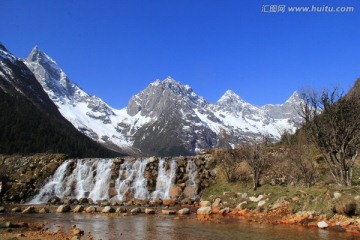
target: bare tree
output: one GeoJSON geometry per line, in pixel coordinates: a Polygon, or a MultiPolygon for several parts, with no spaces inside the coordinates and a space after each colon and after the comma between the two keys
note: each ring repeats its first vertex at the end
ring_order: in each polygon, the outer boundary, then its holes
{"type": "Polygon", "coordinates": [[[304,183],[306,187],[310,187],[314,185],[315,185],[318,174],[316,161],[313,158],[313,152],[314,152],[311,146],[309,145],[302,145],[298,144],[300,145],[295,145],[290,147],[289,154],[289,158],[291,162],[291,163],[294,167],[293,174],[299,181],[304,183]]]}
{"type": "Polygon", "coordinates": [[[215,149],[214,154],[214,158],[218,160],[219,166],[223,173],[228,183],[229,182],[235,182],[238,178],[238,170],[239,166],[238,161],[239,159],[236,153],[233,149],[227,148],[229,149],[215,149]]]}
{"type": "Polygon", "coordinates": [[[267,137],[263,137],[263,139],[261,143],[253,143],[248,145],[244,145],[239,148],[243,148],[242,155],[243,159],[247,162],[252,173],[253,183],[253,190],[256,190],[260,185],[260,179],[262,174],[266,167],[269,162],[270,156],[268,152],[267,151],[268,139],[267,137]]]}
{"type": "Polygon", "coordinates": [[[357,156],[360,143],[360,106],[359,101],[355,98],[343,97],[336,88],[333,92],[324,91],[320,94],[313,91],[304,92],[300,95],[303,100],[301,114],[304,120],[304,128],[307,132],[311,140],[321,152],[329,167],[332,175],[336,183],[341,186],[351,186],[352,170],[357,156]]]}

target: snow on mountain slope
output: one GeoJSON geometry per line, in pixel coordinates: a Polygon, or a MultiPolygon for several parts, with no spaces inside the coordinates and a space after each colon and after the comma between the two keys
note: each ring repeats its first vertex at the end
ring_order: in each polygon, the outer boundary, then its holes
{"type": "Polygon", "coordinates": [[[73,124],[77,129],[91,138],[101,143],[107,144],[111,147],[119,147],[122,151],[133,153],[132,144],[130,139],[126,138],[124,134],[119,134],[117,127],[119,122],[124,122],[132,125],[132,128],[137,128],[139,124],[142,124],[152,119],[139,116],[135,116],[130,119],[124,110],[115,110],[109,106],[98,97],[89,95],[73,82],[71,82],[63,70],[58,66],[56,62],[43,52],[36,46],[24,62],[34,74],[50,98],[58,107],[61,114],[73,124]]]}
{"type": "Polygon", "coordinates": [[[36,46],[24,62],[34,74],[50,98],[58,107],[62,115],[70,121],[77,129],[93,139],[108,146],[117,147],[121,149],[126,149],[130,153],[136,149],[140,149],[143,153],[164,155],[179,154],[190,154],[202,149],[227,145],[234,146],[242,142],[259,138],[263,135],[269,135],[274,141],[279,139],[282,132],[287,131],[293,132],[301,120],[296,110],[300,100],[296,92],[283,104],[256,106],[246,102],[229,89],[215,104],[208,103],[203,97],[197,95],[190,86],[182,84],[169,77],[162,81],[158,80],[149,84],[147,88],[135,95],[130,99],[127,107],[120,110],[115,109],[109,106],[98,97],[89,95],[69,79],[62,69],[48,56],[36,46]]]}

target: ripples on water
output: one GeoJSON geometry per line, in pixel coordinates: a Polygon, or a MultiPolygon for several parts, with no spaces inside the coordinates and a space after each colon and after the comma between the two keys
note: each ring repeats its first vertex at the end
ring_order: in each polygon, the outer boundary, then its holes
{"type": "Polygon", "coordinates": [[[244,220],[234,220],[234,218],[220,218],[221,223],[207,222],[204,223],[197,220],[194,216],[176,219],[172,216],[160,215],[111,216],[84,214],[52,214],[38,214],[29,216],[19,215],[7,216],[15,220],[21,218],[21,221],[36,223],[35,222],[41,223],[46,221],[50,230],[57,230],[60,226],[65,230],[69,230],[73,224],[83,230],[86,236],[90,232],[96,240],[100,239],[104,240],[131,239],[168,240],[180,240],[191,239],[208,240],[206,239],[227,240],[239,239],[248,240],[260,240],[260,239],[273,240],[339,240],[338,239],[351,240],[359,239],[359,237],[348,233],[342,233],[298,226],[280,225],[258,224],[250,223],[244,220]]]}

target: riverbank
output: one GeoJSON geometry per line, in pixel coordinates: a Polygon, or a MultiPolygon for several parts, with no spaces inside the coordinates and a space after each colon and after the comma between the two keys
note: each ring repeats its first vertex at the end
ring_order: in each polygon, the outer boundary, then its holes
{"type": "MultiPolygon", "coordinates": [[[[92,231],[95,231],[97,227],[92,224],[88,226],[84,225],[83,219],[94,218],[100,217],[117,221],[131,221],[130,219],[136,217],[151,218],[163,218],[169,221],[196,221],[205,224],[209,223],[217,225],[241,223],[248,222],[249,226],[258,225],[270,226],[274,225],[285,226],[300,226],[305,229],[311,229],[331,232],[341,232],[343,239],[356,239],[360,237],[360,219],[357,217],[347,217],[342,215],[336,214],[330,218],[326,215],[317,213],[313,211],[292,213],[289,207],[289,203],[285,201],[274,206],[274,209],[264,209],[260,208],[251,210],[247,209],[231,208],[226,206],[226,202],[219,198],[216,198],[212,201],[206,201],[194,202],[191,204],[183,204],[174,200],[164,201],[169,205],[153,206],[144,206],[125,204],[121,206],[102,206],[90,204],[64,205],[36,205],[32,206],[26,205],[8,205],[3,208],[0,218],[0,239],[88,239],[99,239],[94,237],[92,231]],[[63,222],[59,223],[57,218],[61,218],[63,222]]],[[[260,199],[257,204],[261,203],[260,199]]]]}
{"type": "Polygon", "coordinates": [[[21,221],[28,222],[29,227],[17,228],[0,228],[0,240],[17,239],[21,240],[30,239],[39,239],[43,240],[58,239],[91,239],[95,240],[118,239],[157,239],[161,240],[188,239],[222,239],[226,240],[235,239],[250,239],[285,240],[289,239],[298,240],[308,239],[331,240],[339,239],[354,240],[359,238],[359,234],[324,230],[322,229],[280,224],[276,225],[270,224],[262,224],[237,217],[224,216],[215,214],[205,216],[196,215],[196,212],[192,212],[188,215],[168,215],[162,214],[160,209],[155,214],[149,215],[144,213],[130,214],[125,214],[113,213],[109,214],[97,213],[90,214],[84,213],[71,213],[57,214],[52,211],[46,214],[7,214],[6,218],[12,222],[21,221]]]}

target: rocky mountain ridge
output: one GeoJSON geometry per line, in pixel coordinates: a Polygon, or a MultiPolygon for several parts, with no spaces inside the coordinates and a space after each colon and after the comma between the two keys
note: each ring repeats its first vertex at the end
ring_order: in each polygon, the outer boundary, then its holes
{"type": "Polygon", "coordinates": [[[64,153],[74,157],[94,156],[114,156],[119,155],[106,149],[99,144],[93,141],[82,134],[67,120],[62,116],[57,107],[44,90],[33,73],[24,63],[22,60],[16,57],[0,44],[0,148],[0,153],[4,154],[28,154],[38,152],[45,152],[64,153]]]}
{"type": "Polygon", "coordinates": [[[301,121],[296,109],[300,103],[300,99],[296,91],[284,104],[259,106],[247,103],[230,89],[213,105],[202,97],[196,94],[189,85],[184,85],[170,77],[162,81],[158,80],[151,83],[142,91],[132,97],[129,101],[128,106],[120,110],[112,108],[98,97],[90,95],[69,79],[64,71],[47,55],[36,46],[24,62],[34,74],[50,98],[57,106],[61,114],[73,124],[79,131],[110,148],[125,152],[129,154],[174,155],[194,154],[204,149],[215,147],[234,146],[242,142],[251,141],[263,135],[267,135],[274,141],[278,140],[283,131],[293,132],[301,121]]]}

